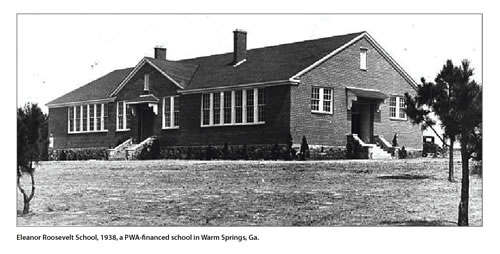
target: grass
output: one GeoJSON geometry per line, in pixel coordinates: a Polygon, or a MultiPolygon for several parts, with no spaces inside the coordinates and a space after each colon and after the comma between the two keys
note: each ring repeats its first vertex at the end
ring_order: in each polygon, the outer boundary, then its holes
{"type": "MultiPolygon", "coordinates": [[[[310,161],[301,162],[227,161],[93,161],[45,162],[36,170],[37,192],[32,202],[31,213],[26,216],[17,216],[18,226],[54,225],[59,226],[73,225],[92,226],[397,226],[402,225],[425,226],[443,226],[456,225],[460,192],[460,181],[453,183],[447,182],[447,159],[420,159],[383,161],[310,161]]],[[[482,178],[472,174],[471,181],[469,224],[482,227],[482,178]]],[[[19,193],[17,210],[22,210],[22,200],[19,193]]],[[[460,164],[457,160],[455,175],[459,177],[460,164]]]]}

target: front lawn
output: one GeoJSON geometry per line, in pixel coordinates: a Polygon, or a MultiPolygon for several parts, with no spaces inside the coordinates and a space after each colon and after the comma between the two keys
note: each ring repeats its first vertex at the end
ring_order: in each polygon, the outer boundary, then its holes
{"type": "MultiPolygon", "coordinates": [[[[92,161],[43,162],[36,171],[37,191],[32,203],[32,214],[16,218],[19,226],[51,225],[116,226],[339,226],[456,225],[460,195],[460,162],[455,165],[456,183],[447,182],[447,159],[419,159],[380,161],[307,161],[303,162],[261,161],[92,161]]],[[[482,226],[482,178],[472,174],[471,181],[469,224],[475,226],[482,226]]],[[[19,193],[17,210],[22,210],[22,200],[19,193]]]]}

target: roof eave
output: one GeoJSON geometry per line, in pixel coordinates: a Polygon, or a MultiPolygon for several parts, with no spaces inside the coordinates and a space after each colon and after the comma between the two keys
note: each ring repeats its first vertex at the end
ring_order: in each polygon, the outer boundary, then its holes
{"type": "Polygon", "coordinates": [[[112,96],[116,96],[119,91],[124,87],[137,72],[147,63],[149,64],[178,87],[178,88],[183,89],[185,88],[180,84],[180,83],[176,81],[167,74],[152,62],[145,57],[134,67],[134,68],[127,76],[112,92],[109,96],[112,97],[112,96]]]}
{"type": "Polygon", "coordinates": [[[285,85],[296,85],[301,82],[297,80],[287,79],[289,80],[282,80],[272,81],[260,82],[240,84],[234,85],[214,87],[202,88],[180,90],[176,91],[181,94],[188,94],[205,93],[217,91],[229,90],[245,88],[266,87],[272,86],[285,85]]]}
{"type": "Polygon", "coordinates": [[[94,104],[105,103],[114,102],[116,98],[117,97],[109,97],[111,98],[97,99],[93,100],[75,101],[71,102],[53,103],[50,102],[44,105],[48,107],[49,108],[54,108],[63,107],[80,105],[85,104],[94,104]]]}

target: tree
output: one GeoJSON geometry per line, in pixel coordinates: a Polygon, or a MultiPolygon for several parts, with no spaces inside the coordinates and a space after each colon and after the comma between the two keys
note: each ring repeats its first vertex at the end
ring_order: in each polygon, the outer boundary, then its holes
{"type": "Polygon", "coordinates": [[[48,144],[48,134],[43,132],[47,131],[46,124],[48,117],[40,109],[37,104],[29,103],[22,108],[18,108],[17,117],[17,186],[23,196],[24,205],[22,214],[29,214],[30,202],[34,196],[35,192],[34,164],[43,158],[48,144]],[[31,182],[31,192],[28,193],[21,184],[21,179],[23,175],[29,175],[31,182]]]}
{"type": "Polygon", "coordinates": [[[421,124],[425,126],[433,126],[436,122],[430,115],[431,111],[441,121],[445,134],[450,140],[450,157],[449,180],[453,181],[453,144],[455,140],[459,140],[461,147],[462,173],[461,200],[459,206],[459,212],[458,225],[463,226],[468,225],[469,174],[469,161],[472,153],[477,152],[478,148],[478,142],[482,121],[482,87],[471,78],[473,71],[468,60],[463,60],[461,66],[454,66],[451,60],[448,60],[436,78],[434,83],[425,81],[422,77],[422,84],[418,86],[415,98],[411,97],[408,93],[404,94],[407,100],[407,113],[414,123],[421,124]]]}

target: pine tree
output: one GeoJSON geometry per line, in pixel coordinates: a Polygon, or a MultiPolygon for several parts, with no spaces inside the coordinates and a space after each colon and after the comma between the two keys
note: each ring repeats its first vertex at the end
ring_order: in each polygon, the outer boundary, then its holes
{"type": "Polygon", "coordinates": [[[417,124],[421,124],[425,127],[434,125],[436,122],[431,116],[431,111],[440,120],[444,130],[445,135],[450,139],[450,149],[449,180],[453,182],[453,144],[455,140],[459,140],[461,147],[462,173],[461,200],[459,206],[459,212],[458,225],[463,226],[468,225],[469,174],[469,160],[472,153],[478,150],[477,139],[477,130],[481,128],[482,120],[482,87],[471,78],[473,71],[468,60],[463,60],[461,66],[454,66],[451,60],[448,60],[433,82],[427,82],[422,78],[422,84],[418,86],[417,94],[414,98],[407,93],[405,95],[407,102],[407,112],[409,117],[417,124]]]}

